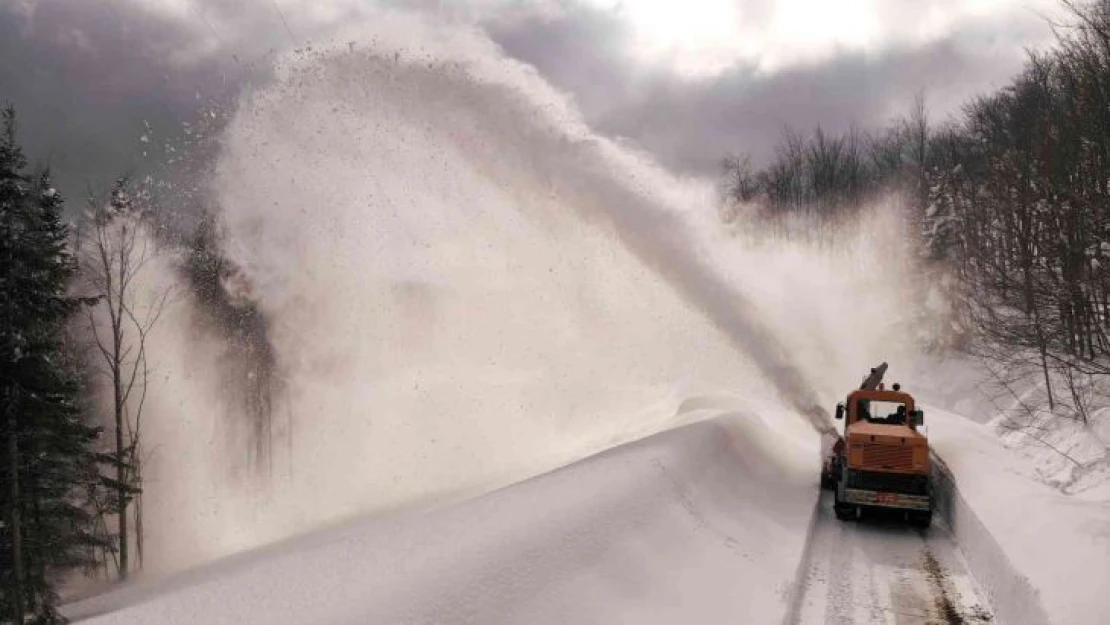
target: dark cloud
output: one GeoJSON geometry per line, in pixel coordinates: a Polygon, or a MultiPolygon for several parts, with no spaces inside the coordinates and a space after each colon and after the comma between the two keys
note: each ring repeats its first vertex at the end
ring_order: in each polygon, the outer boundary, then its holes
{"type": "MultiPolygon", "coordinates": [[[[819,123],[832,130],[880,125],[908,107],[916,90],[925,89],[931,109],[939,116],[955,110],[969,95],[999,86],[1021,66],[1020,42],[1038,38],[1029,19],[986,17],[925,46],[891,46],[879,53],[842,52],[821,63],[794,67],[765,75],[742,64],[710,79],[692,79],[629,57],[633,34],[617,15],[578,3],[563,1],[513,6],[494,15],[474,13],[508,54],[533,65],[554,84],[575,97],[590,123],[604,133],[627,138],[654,153],[668,166],[687,172],[712,173],[722,154],[743,150],[758,159],[767,159],[786,124],[803,131],[819,123]]],[[[157,9],[157,3],[123,0],[104,2],[38,0],[0,5],[0,99],[16,105],[22,125],[21,136],[32,158],[52,165],[60,188],[76,204],[84,194],[86,184],[104,186],[123,171],[143,171],[167,159],[166,147],[207,106],[229,103],[246,80],[264,80],[271,55],[297,41],[324,40],[331,28],[366,19],[366,5],[353,1],[332,6],[326,20],[310,17],[316,5],[283,3],[284,15],[270,2],[195,1],[180,15],[157,9]]],[[[438,0],[388,0],[389,4],[458,15],[459,5],[438,0]]],[[[770,20],[770,13],[752,10],[744,15],[757,22],[770,20]]]]}
{"type": "Polygon", "coordinates": [[[101,189],[122,173],[141,174],[173,157],[169,151],[204,108],[233,97],[246,76],[265,65],[265,52],[274,49],[273,38],[253,37],[242,55],[223,48],[198,14],[186,21],[127,2],[73,2],[69,0],[36,0],[32,10],[13,6],[0,11],[0,102],[11,103],[17,111],[21,141],[34,163],[49,165],[71,211],[82,203],[89,185],[101,189]]]}
{"type": "Polygon", "coordinates": [[[365,19],[365,5],[355,1],[334,5],[324,20],[312,16],[320,6],[308,3],[290,8],[287,2],[207,0],[191,0],[183,13],[175,13],[155,0],[19,0],[0,5],[0,104],[12,103],[17,109],[21,140],[32,162],[49,165],[71,211],[80,207],[90,185],[101,190],[123,173],[142,175],[178,158],[183,147],[190,144],[190,129],[206,111],[228,109],[245,83],[269,79],[272,59],[283,51],[326,38],[333,27],[365,19]]]}
{"type": "Polygon", "coordinates": [[[493,36],[509,54],[533,64],[558,87],[574,95],[590,123],[601,132],[628,139],[658,156],[667,166],[689,173],[714,173],[723,154],[743,151],[759,163],[771,157],[785,127],[806,132],[819,124],[827,130],[842,131],[853,125],[865,129],[881,127],[909,110],[916,93],[923,92],[934,120],[956,113],[969,98],[1000,87],[1021,68],[1024,56],[1021,41],[1042,40],[1046,26],[1024,14],[1001,20],[996,16],[965,24],[942,39],[918,46],[892,45],[880,52],[842,51],[820,63],[791,67],[772,73],[760,73],[753,64],[739,64],[712,78],[689,78],[661,69],[638,67],[622,54],[622,39],[628,35],[607,13],[581,9],[558,16],[525,20],[493,31],[493,36]]]}
{"type": "Polygon", "coordinates": [[[594,121],[602,131],[634,139],[674,168],[697,172],[711,171],[725,152],[744,152],[760,163],[770,157],[786,126],[806,133],[817,125],[838,132],[855,125],[865,129],[882,127],[909,110],[915,93],[923,91],[934,118],[952,114],[970,96],[989,89],[991,80],[1008,76],[1020,68],[1020,59],[979,58],[949,39],[911,50],[893,50],[881,55],[841,54],[820,65],[793,68],[763,77],[750,68],[738,67],[708,82],[690,82],[664,76],[655,77],[649,87],[639,86],[619,115],[603,114],[594,121]]]}
{"type": "Polygon", "coordinates": [[[535,66],[552,84],[574,96],[581,108],[593,119],[600,119],[616,113],[635,95],[634,88],[639,70],[624,51],[631,32],[612,14],[580,5],[570,5],[555,15],[538,15],[511,21],[493,22],[487,25],[488,32],[507,54],[535,66]]]}

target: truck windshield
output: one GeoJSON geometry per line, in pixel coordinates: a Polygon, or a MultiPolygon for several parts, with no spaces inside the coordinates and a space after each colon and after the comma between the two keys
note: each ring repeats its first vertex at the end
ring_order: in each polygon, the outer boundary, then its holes
{"type": "Polygon", "coordinates": [[[857,414],[860,420],[865,420],[872,423],[895,424],[906,424],[906,405],[901,402],[895,402],[864,400],[860,399],[857,414]]]}

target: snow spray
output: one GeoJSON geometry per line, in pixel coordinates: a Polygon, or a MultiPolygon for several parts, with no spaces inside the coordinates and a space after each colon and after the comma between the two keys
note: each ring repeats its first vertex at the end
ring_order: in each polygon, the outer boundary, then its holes
{"type": "Polygon", "coordinates": [[[842,391],[880,344],[889,359],[892,342],[878,330],[900,303],[876,291],[865,310],[843,298],[817,299],[815,292],[843,293],[857,290],[859,258],[838,262],[791,244],[741,246],[721,230],[711,182],[675,178],[641,153],[591,132],[566,96],[553,90],[528,66],[506,59],[482,33],[386,12],[366,31],[335,37],[340,44],[292,54],[279,63],[272,82],[245,92],[227,125],[208,187],[220,211],[222,255],[237,268],[237,297],[247,298],[262,319],[282,394],[271,408],[289,425],[274,432],[272,472],[253,490],[231,478],[248,462],[229,431],[239,407],[226,396],[220,363],[227,353],[203,326],[196,298],[180,298],[150,342],[157,375],[147,400],[152,457],[147,468],[147,561],[151,570],[178,568],[287,536],[338,518],[460,497],[516,481],[667,426],[683,399],[723,391],[750,397],[778,396],[784,427],[799,413],[820,432],[829,428],[820,400],[842,391]]]}

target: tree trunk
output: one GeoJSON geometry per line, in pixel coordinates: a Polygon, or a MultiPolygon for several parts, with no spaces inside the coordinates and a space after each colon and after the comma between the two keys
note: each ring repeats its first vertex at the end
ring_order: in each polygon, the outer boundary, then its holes
{"type": "MultiPolygon", "coordinates": [[[[1050,410],[1054,410],[1054,398],[1052,388],[1047,360],[1046,349],[1042,338],[1040,340],[1040,353],[1041,361],[1046,387],[1047,394],[1050,410]]],[[[1038,324],[1038,335],[1040,333],[1038,324]]]]}
{"type": "Polygon", "coordinates": [[[1025,209],[1018,232],[1021,247],[1020,258],[1026,313],[1032,320],[1046,387],[1047,396],[1050,410],[1054,410],[1055,402],[1047,359],[1047,348],[1045,334],[1034,291],[1033,268],[1035,261],[1035,229],[1033,223],[1034,215],[1023,201],[1025,209]]]}
{"type": "MultiPolygon", "coordinates": [[[[126,580],[128,572],[128,549],[126,473],[125,469],[126,461],[124,453],[123,404],[120,371],[118,365],[113,372],[113,382],[115,398],[116,441],[117,505],[119,544],[119,576],[120,580],[126,580]]],[[[117,346],[117,355],[119,350],[117,346]]]]}
{"type": "Polygon", "coordinates": [[[17,435],[17,420],[13,409],[10,389],[6,389],[5,408],[7,415],[8,436],[10,519],[11,528],[13,579],[11,593],[11,606],[13,623],[20,624],[24,622],[23,613],[24,581],[22,546],[22,533],[20,509],[19,472],[19,455],[17,435]]]}
{"type": "MultiPolygon", "coordinates": [[[[31,548],[26,556],[25,583],[27,587],[27,602],[26,611],[33,615],[39,611],[48,612],[51,604],[48,598],[48,590],[49,586],[46,575],[45,555],[39,550],[31,548]]],[[[24,492],[32,508],[33,522],[29,523],[32,535],[30,541],[32,545],[36,544],[34,534],[36,528],[43,527],[42,510],[42,497],[33,484],[30,492],[24,492]]],[[[32,449],[29,458],[37,456],[36,450],[32,449]]]]}
{"type": "Polygon", "coordinates": [[[138,561],[138,568],[141,570],[144,566],[144,534],[143,519],[142,464],[141,466],[142,459],[138,445],[138,441],[135,441],[132,455],[135,468],[134,473],[134,485],[140,490],[135,494],[134,509],[134,524],[136,537],[136,553],[138,561]]]}

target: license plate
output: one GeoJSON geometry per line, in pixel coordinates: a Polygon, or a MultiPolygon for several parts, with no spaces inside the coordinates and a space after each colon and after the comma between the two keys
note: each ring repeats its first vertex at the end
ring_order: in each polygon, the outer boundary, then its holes
{"type": "Polygon", "coordinates": [[[875,502],[879,504],[895,504],[899,502],[899,495],[892,493],[877,493],[875,496],[875,502]]]}

